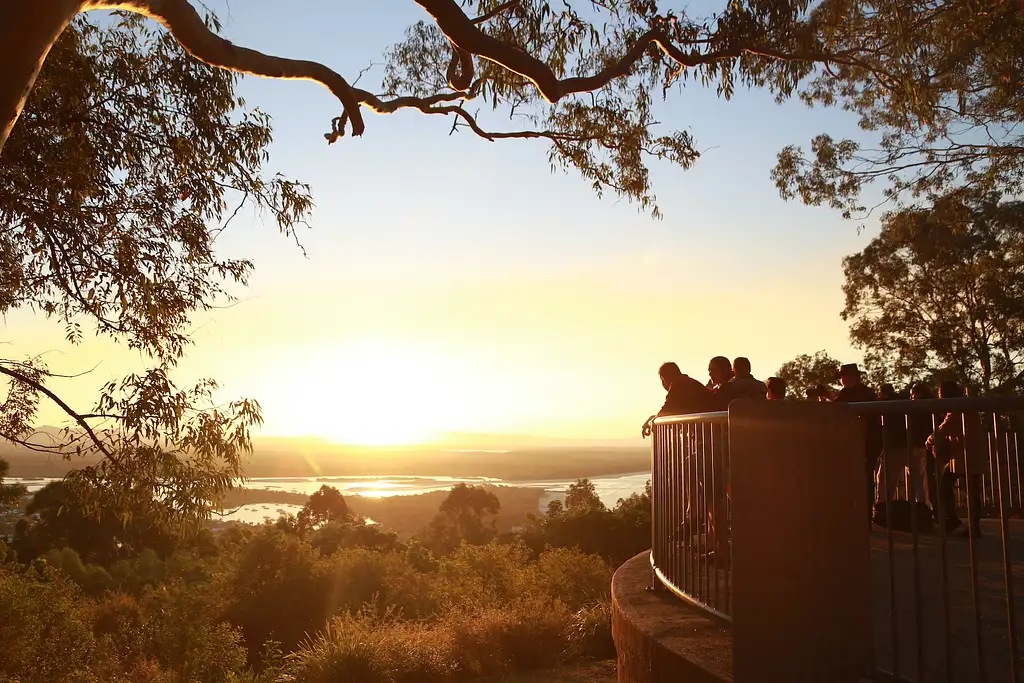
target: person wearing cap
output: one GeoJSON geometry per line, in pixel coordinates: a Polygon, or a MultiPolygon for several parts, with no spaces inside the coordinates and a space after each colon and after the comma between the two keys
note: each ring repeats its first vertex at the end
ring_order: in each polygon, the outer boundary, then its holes
{"type": "MultiPolygon", "coordinates": [[[[862,422],[865,431],[864,448],[864,463],[867,482],[867,493],[869,520],[873,515],[873,511],[875,499],[875,473],[882,451],[882,441],[881,422],[879,418],[862,418],[862,422]]],[[[839,376],[842,388],[835,397],[835,402],[869,402],[877,400],[876,392],[863,383],[860,370],[857,363],[841,365],[839,376]]]]}

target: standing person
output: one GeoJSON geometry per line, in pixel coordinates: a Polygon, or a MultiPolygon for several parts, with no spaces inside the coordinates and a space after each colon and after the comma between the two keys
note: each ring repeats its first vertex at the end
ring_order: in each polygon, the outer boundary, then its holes
{"type": "MultiPolygon", "coordinates": [[[[720,399],[713,391],[696,380],[682,373],[677,364],[669,362],[658,368],[662,385],[667,391],[666,401],[658,414],[650,417],[643,425],[642,434],[645,438],[652,433],[655,417],[718,411],[725,408],[720,399]]],[[[694,490],[685,492],[683,507],[683,533],[690,534],[689,528],[706,522],[708,540],[712,547],[727,556],[727,546],[718,549],[719,539],[723,544],[727,539],[725,534],[715,534],[715,520],[725,517],[719,510],[724,510],[725,485],[724,481],[729,474],[723,465],[713,478],[715,486],[713,491],[708,491],[703,482],[695,482],[694,490]]],[[[690,439],[695,435],[684,430],[678,436],[683,439],[683,467],[692,472],[703,472],[708,455],[699,447],[697,439],[690,439]]],[[[712,467],[716,466],[712,455],[712,467]]]]}
{"type": "MultiPolygon", "coordinates": [[[[881,421],[877,418],[863,418],[862,422],[864,430],[864,464],[867,482],[867,495],[869,515],[869,524],[872,516],[875,493],[874,474],[882,449],[881,421]]],[[[863,383],[858,364],[843,364],[840,369],[839,378],[843,388],[839,391],[834,400],[847,403],[875,401],[877,397],[875,392],[869,387],[863,383]]]]}
{"type": "Polygon", "coordinates": [[[721,402],[727,407],[730,402],[739,396],[735,394],[735,390],[731,385],[731,381],[734,376],[731,363],[728,358],[721,356],[716,356],[709,361],[708,370],[709,380],[707,387],[718,396],[721,402]]]}
{"type": "Polygon", "coordinates": [[[733,377],[730,381],[731,393],[736,397],[749,398],[763,401],[766,397],[767,388],[765,383],[753,377],[751,371],[751,363],[747,357],[737,357],[732,364],[733,377]]]}
{"type": "MultiPolygon", "coordinates": [[[[975,413],[947,412],[942,422],[929,439],[929,444],[936,458],[936,466],[942,469],[940,496],[940,505],[947,531],[952,531],[963,524],[957,515],[953,489],[955,480],[963,481],[966,486],[968,499],[969,527],[968,534],[980,538],[981,498],[982,475],[988,465],[988,447],[986,434],[979,415],[975,413]]],[[[939,399],[965,397],[965,390],[954,381],[947,381],[940,386],[939,399]]]]}
{"type": "Polygon", "coordinates": [[[664,416],[716,411],[721,409],[721,405],[714,393],[696,380],[681,372],[677,364],[673,362],[665,362],[659,369],[658,373],[663,387],[667,393],[665,402],[657,414],[649,417],[642,427],[642,435],[645,439],[651,432],[653,422],[656,417],[664,416]]]}
{"type": "MultiPolygon", "coordinates": [[[[875,506],[881,505],[887,500],[896,500],[899,485],[906,482],[906,473],[909,462],[909,447],[906,417],[903,413],[887,413],[883,415],[882,438],[882,451],[880,461],[875,472],[875,506]]],[[[877,397],[879,401],[894,401],[900,398],[892,384],[885,383],[881,386],[877,397]]]]}
{"type": "MultiPolygon", "coordinates": [[[[931,508],[934,517],[937,501],[935,457],[927,447],[928,439],[941,420],[931,413],[915,413],[910,414],[908,421],[908,436],[911,489],[915,500],[926,504],[931,508]]],[[[910,387],[910,399],[914,401],[935,399],[934,393],[928,385],[918,381],[910,387]]]]}
{"type": "Polygon", "coordinates": [[[766,400],[786,400],[787,386],[785,379],[778,377],[769,377],[766,381],[766,400]]]}

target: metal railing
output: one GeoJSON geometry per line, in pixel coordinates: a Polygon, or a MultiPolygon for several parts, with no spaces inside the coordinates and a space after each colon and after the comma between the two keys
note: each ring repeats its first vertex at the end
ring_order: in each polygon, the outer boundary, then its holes
{"type": "Polygon", "coordinates": [[[948,683],[1019,681],[1022,670],[1018,642],[1017,615],[1022,603],[1015,591],[1024,553],[1024,502],[1019,444],[1024,397],[1005,398],[965,398],[859,403],[850,406],[864,423],[865,468],[874,475],[870,489],[876,530],[872,539],[872,597],[874,605],[875,677],[900,681],[944,681],[948,683]]]}
{"type": "Polygon", "coordinates": [[[728,412],[722,412],[657,418],[654,423],[652,453],[652,542],[651,563],[656,580],[675,595],[723,619],[730,620],[731,588],[729,541],[729,477],[728,412]]]}
{"type": "MultiPolygon", "coordinates": [[[[871,472],[872,485],[867,491],[873,510],[870,567],[874,664],[870,673],[875,680],[923,683],[1019,683],[1023,670],[1017,621],[1022,602],[1018,585],[1024,574],[1024,484],[1019,444],[1024,431],[1024,397],[1006,398],[967,398],[859,403],[849,406],[862,424],[857,449],[863,444],[865,473],[871,472]],[[963,533],[973,528],[982,536],[963,533]]],[[[731,516],[729,412],[658,418],[653,427],[652,466],[652,567],[656,584],[717,617],[732,621],[731,516]]]]}

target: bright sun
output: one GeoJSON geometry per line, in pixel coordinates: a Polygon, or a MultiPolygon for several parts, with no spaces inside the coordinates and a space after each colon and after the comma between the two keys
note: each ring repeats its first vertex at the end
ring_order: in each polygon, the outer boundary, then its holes
{"type": "Polygon", "coordinates": [[[337,443],[372,446],[386,446],[431,443],[444,432],[462,428],[467,415],[465,398],[470,395],[469,388],[458,376],[458,366],[451,357],[377,343],[341,349],[320,357],[333,358],[326,368],[321,362],[317,371],[307,376],[313,384],[308,393],[311,400],[304,421],[309,429],[337,443]]]}

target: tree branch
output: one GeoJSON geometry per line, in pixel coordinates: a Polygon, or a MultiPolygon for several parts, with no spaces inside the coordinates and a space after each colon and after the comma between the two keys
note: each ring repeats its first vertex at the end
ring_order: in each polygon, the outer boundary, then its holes
{"type": "Polygon", "coordinates": [[[881,72],[852,57],[852,53],[831,54],[814,51],[804,51],[792,54],[749,43],[707,52],[685,52],[673,43],[660,28],[653,28],[642,35],[622,57],[593,75],[560,79],[545,62],[514,45],[507,44],[485,33],[462,10],[456,0],[415,0],[432,17],[440,30],[456,47],[490,61],[531,81],[549,103],[556,103],[565,96],[599,90],[612,81],[627,75],[651,45],[655,45],[669,58],[682,67],[692,67],[738,57],[747,54],[787,61],[831,62],[855,65],[882,76],[881,72]]]}
{"type": "Polygon", "coordinates": [[[236,45],[214,33],[187,0],[134,0],[104,1],[86,2],[85,9],[118,9],[143,14],[161,23],[192,56],[212,66],[239,73],[274,79],[315,81],[328,89],[341,103],[347,118],[352,123],[352,135],[361,136],[365,129],[358,102],[347,81],[335,71],[317,62],[276,57],[236,45]]]}
{"type": "Polygon", "coordinates": [[[520,0],[510,0],[510,1],[503,3],[492,10],[471,20],[474,25],[478,25],[486,22],[504,12],[520,4],[520,0]]]}
{"type": "Polygon", "coordinates": [[[54,402],[86,432],[99,451],[112,461],[118,463],[117,459],[106,447],[89,425],[84,416],[78,413],[73,409],[57,395],[38,381],[27,375],[15,370],[0,365],[0,373],[8,376],[31,387],[37,391],[44,394],[54,402]]]}

